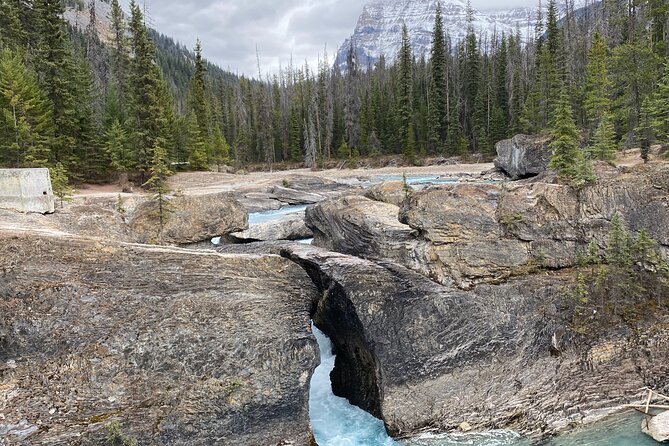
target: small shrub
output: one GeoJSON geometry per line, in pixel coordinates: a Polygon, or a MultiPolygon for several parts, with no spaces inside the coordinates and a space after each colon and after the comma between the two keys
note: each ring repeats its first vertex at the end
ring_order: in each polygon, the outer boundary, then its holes
{"type": "Polygon", "coordinates": [[[134,446],[136,445],[135,441],[123,434],[120,423],[117,421],[113,421],[105,426],[105,430],[107,431],[106,442],[107,446],[134,446]]]}

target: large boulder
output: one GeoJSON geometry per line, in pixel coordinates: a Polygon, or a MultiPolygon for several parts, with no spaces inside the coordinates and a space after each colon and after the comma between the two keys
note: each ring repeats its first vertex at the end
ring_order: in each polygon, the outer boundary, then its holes
{"type": "Polygon", "coordinates": [[[313,237],[313,232],[305,225],[304,216],[304,212],[289,214],[280,217],[274,220],[258,224],[249,225],[247,230],[230,234],[229,237],[234,240],[243,242],[264,241],[297,240],[307,239],[313,237]]]}
{"type": "Polygon", "coordinates": [[[550,140],[549,137],[541,135],[530,136],[526,135],[516,135],[512,139],[500,141],[496,145],[497,157],[494,162],[495,166],[505,172],[513,179],[517,179],[524,178],[540,174],[546,170],[550,159],[551,154],[548,144],[550,140]]]}
{"type": "Polygon", "coordinates": [[[642,422],[642,431],[646,434],[650,436],[656,441],[661,443],[664,442],[669,442],[669,410],[662,413],[649,419],[645,418],[642,422]]]}
{"type": "Polygon", "coordinates": [[[319,194],[308,192],[287,187],[275,186],[270,189],[270,194],[277,200],[288,205],[307,204],[313,204],[322,201],[325,197],[319,194]]]}
{"type": "Polygon", "coordinates": [[[104,445],[110,430],[141,445],[284,444],[307,446],[313,444],[308,415],[309,380],[318,362],[318,349],[310,328],[310,310],[318,292],[303,270],[290,261],[271,255],[226,255],[210,252],[126,244],[33,231],[0,230],[0,427],[0,437],[12,444],[51,445],[104,445]]]}
{"type": "Polygon", "coordinates": [[[426,244],[419,241],[411,227],[398,221],[399,206],[373,200],[360,196],[354,195],[324,201],[307,209],[305,223],[314,233],[314,245],[334,251],[376,260],[387,259],[420,271],[429,274],[429,265],[425,260],[425,253],[421,250],[426,244]]]}
{"type": "Polygon", "coordinates": [[[406,199],[408,192],[403,182],[399,181],[387,181],[389,182],[384,182],[374,185],[366,192],[365,196],[373,200],[395,205],[396,206],[401,206],[402,202],[406,199]]]}
{"type": "Polygon", "coordinates": [[[160,221],[160,209],[157,202],[153,200],[147,200],[138,204],[129,218],[129,226],[136,240],[141,243],[158,243],[181,244],[185,245],[205,241],[215,237],[244,230],[248,227],[248,215],[246,210],[230,193],[216,193],[201,195],[182,195],[171,198],[165,211],[162,232],[160,221]]]}
{"type": "Polygon", "coordinates": [[[258,212],[278,209],[286,205],[303,204],[313,204],[328,198],[335,198],[345,194],[360,193],[363,189],[343,183],[316,176],[302,175],[289,175],[280,179],[280,184],[267,185],[249,184],[237,188],[234,193],[236,198],[251,212],[258,212]]]}

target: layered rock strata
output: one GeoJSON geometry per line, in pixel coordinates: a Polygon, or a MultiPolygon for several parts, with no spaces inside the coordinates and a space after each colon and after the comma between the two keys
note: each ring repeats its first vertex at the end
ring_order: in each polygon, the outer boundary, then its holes
{"type": "Polygon", "coordinates": [[[41,232],[0,230],[0,427],[0,436],[7,444],[54,445],[102,445],[112,430],[122,437],[144,445],[275,444],[310,445],[312,440],[308,416],[308,392],[311,373],[318,363],[318,349],[310,328],[310,309],[318,293],[307,275],[296,264],[276,256],[231,255],[85,239],[47,230],[41,232]]]}

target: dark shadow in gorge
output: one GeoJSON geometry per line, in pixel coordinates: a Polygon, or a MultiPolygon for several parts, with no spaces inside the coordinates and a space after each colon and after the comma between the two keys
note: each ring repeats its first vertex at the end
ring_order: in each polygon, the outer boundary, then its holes
{"type": "Polygon", "coordinates": [[[280,255],[300,265],[308,274],[319,290],[320,296],[312,305],[312,318],[316,326],[331,339],[336,356],[335,367],[330,376],[334,395],[348,399],[351,403],[383,420],[381,406],[381,371],[376,357],[365,336],[364,329],[356,313],[355,307],[347,296],[346,291],[340,284],[322,272],[318,265],[310,261],[298,258],[287,251],[282,251],[280,255]]]}

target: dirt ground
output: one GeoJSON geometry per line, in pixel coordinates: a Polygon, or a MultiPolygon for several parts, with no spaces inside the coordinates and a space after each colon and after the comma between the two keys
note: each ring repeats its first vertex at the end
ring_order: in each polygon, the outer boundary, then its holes
{"type": "MultiPolygon", "coordinates": [[[[390,167],[374,169],[335,169],[316,171],[308,169],[300,169],[270,172],[253,172],[246,174],[233,174],[213,172],[194,172],[178,173],[170,178],[170,189],[181,191],[185,194],[195,194],[224,192],[266,185],[281,185],[283,181],[295,176],[310,176],[334,180],[363,179],[377,176],[398,175],[430,175],[451,176],[461,174],[477,175],[494,167],[492,163],[444,165],[418,167],[390,167]]],[[[75,199],[79,198],[104,197],[122,195],[120,186],[113,184],[100,185],[94,184],[83,184],[75,190],[75,199]]],[[[141,194],[146,193],[139,188],[135,188],[135,194],[141,194]]]]}
{"type": "MultiPolygon", "coordinates": [[[[170,178],[170,187],[174,190],[179,190],[186,194],[194,194],[224,192],[267,185],[281,185],[284,179],[288,180],[291,176],[311,176],[334,180],[363,179],[377,176],[398,175],[428,175],[451,176],[461,174],[477,175],[490,170],[494,167],[492,163],[438,165],[419,167],[394,167],[355,169],[333,169],[314,171],[307,169],[299,169],[268,172],[253,172],[246,174],[233,174],[213,172],[196,172],[178,173],[170,178]]],[[[85,184],[75,189],[75,198],[106,197],[121,195],[125,196],[118,185],[112,184],[101,185],[85,184]]],[[[623,167],[628,167],[642,163],[639,148],[619,152],[616,165],[623,167]]],[[[137,195],[147,193],[137,186],[134,191],[137,195]]],[[[651,155],[656,158],[658,148],[654,148],[651,155]]]]}

